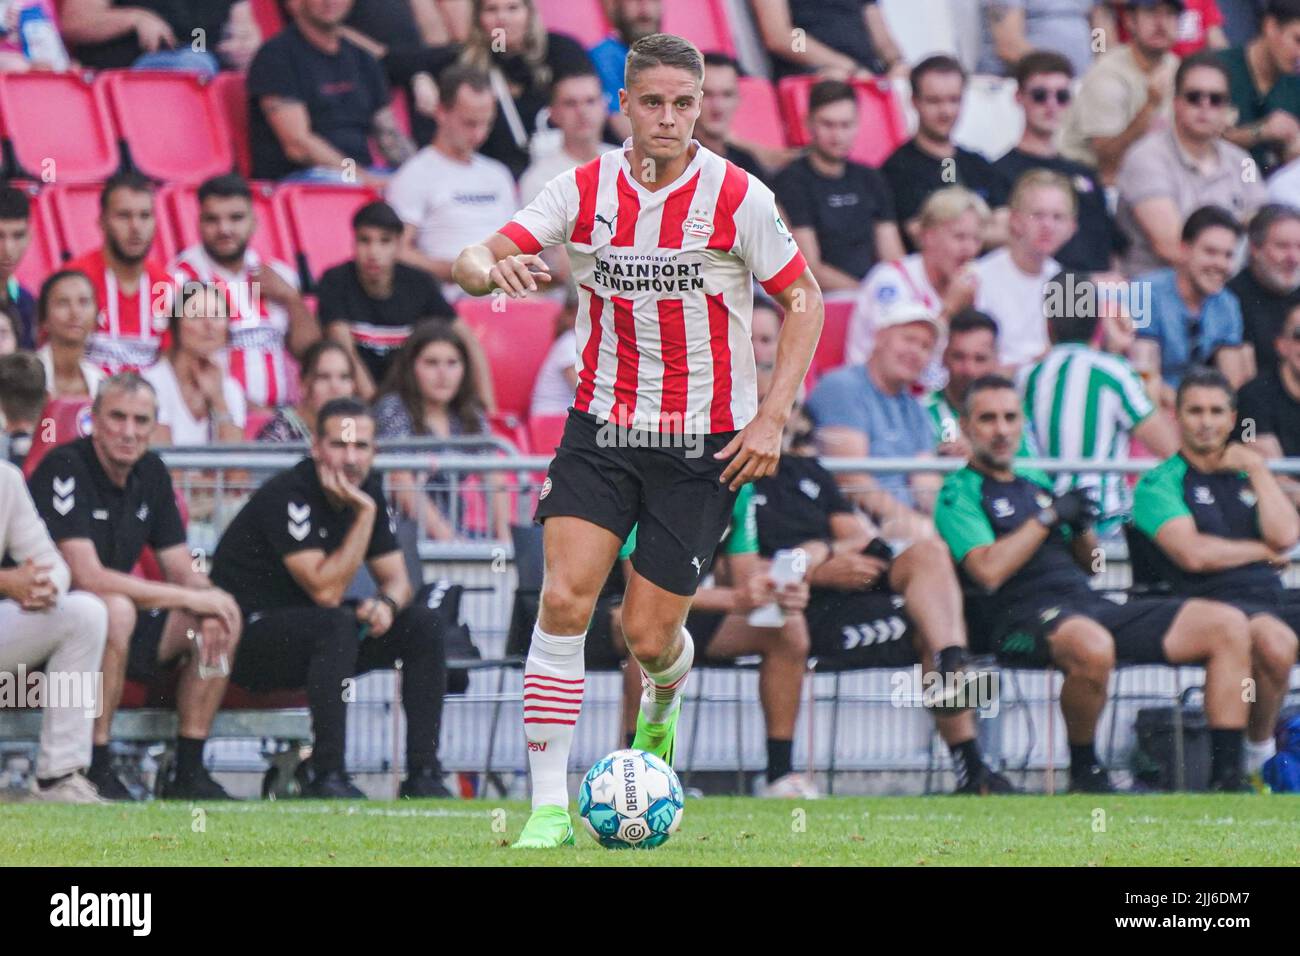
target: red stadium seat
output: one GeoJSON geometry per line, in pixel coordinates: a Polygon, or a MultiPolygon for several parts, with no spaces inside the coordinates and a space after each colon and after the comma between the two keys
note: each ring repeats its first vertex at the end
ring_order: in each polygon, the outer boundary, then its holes
{"type": "Polygon", "coordinates": [[[48,276],[61,266],[60,241],[56,224],[45,192],[39,192],[33,184],[26,187],[31,201],[30,231],[31,235],[30,244],[16,272],[19,282],[34,295],[38,293],[41,285],[48,276]]]}
{"type": "Polygon", "coordinates": [[[498,412],[515,414],[520,420],[526,419],[537,374],[554,338],[556,317],[563,305],[552,300],[513,300],[490,296],[482,298],[464,297],[456,303],[456,310],[474,331],[486,354],[491,369],[498,412]],[[505,305],[501,312],[493,311],[493,305],[499,301],[505,305]]]}
{"type": "MultiPolygon", "coordinates": [[[[160,237],[166,250],[168,262],[177,252],[199,243],[197,187],[193,185],[164,186],[158,193],[158,210],[160,237]],[[164,223],[167,236],[163,237],[164,223]]],[[[263,258],[277,259],[292,264],[294,260],[292,246],[284,233],[273,200],[274,190],[270,183],[252,182],[251,187],[253,194],[253,206],[257,224],[251,243],[252,248],[263,258]]]]}
{"type": "MultiPolygon", "coordinates": [[[[857,162],[877,167],[907,138],[906,122],[893,93],[887,83],[874,80],[855,80],[852,84],[856,90],[859,113],[859,129],[850,158],[857,162]]],[[[778,84],[778,96],[788,138],[793,146],[806,146],[809,140],[805,122],[811,87],[819,80],[814,74],[784,77],[778,84]]]]}
{"type": "Polygon", "coordinates": [[[489,424],[492,434],[513,444],[520,453],[526,455],[530,453],[529,438],[526,426],[516,415],[510,412],[493,414],[489,416],[489,424]]]}
{"type": "Polygon", "coordinates": [[[809,370],[809,379],[814,380],[829,371],[843,364],[848,324],[856,303],[852,300],[831,300],[824,303],[824,324],[809,370]]]}
{"type": "Polygon", "coordinates": [[[298,251],[298,267],[304,274],[304,286],[311,289],[325,270],[350,258],[354,252],[350,219],[359,207],[383,197],[369,187],[304,183],[285,185],[276,190],[274,197],[275,208],[291,244],[298,251]]]}
{"type": "Polygon", "coordinates": [[[588,50],[603,40],[612,28],[605,16],[601,0],[537,0],[536,7],[543,23],[548,31],[566,34],[579,41],[588,50]]]}
{"type": "Polygon", "coordinates": [[[663,5],[662,31],[689,39],[703,52],[720,52],[734,57],[736,53],[726,9],[726,0],[664,0],[663,5]]]}
{"type": "Polygon", "coordinates": [[[528,422],[529,441],[533,454],[540,455],[553,456],[561,440],[567,420],[567,415],[538,415],[530,418],[528,422]]]}
{"type": "Polygon", "coordinates": [[[249,142],[248,107],[244,74],[234,72],[221,72],[208,84],[207,91],[209,97],[217,109],[217,116],[224,136],[230,144],[238,171],[246,177],[251,176],[251,152],[249,142]]]}
{"type": "Polygon", "coordinates": [[[225,134],[225,123],[219,106],[208,93],[206,80],[191,72],[115,70],[99,73],[95,85],[103,89],[118,130],[136,168],[144,174],[159,181],[196,183],[234,169],[235,161],[230,139],[225,134]]]}
{"type": "Polygon", "coordinates": [[[23,465],[24,475],[29,478],[43,457],[54,447],[90,434],[91,430],[90,407],[93,400],[87,398],[57,398],[49,400],[42,412],[41,419],[42,427],[37,429],[23,465]],[[53,424],[53,429],[48,429],[47,424],[53,424]]]}
{"type": "Polygon", "coordinates": [[[252,9],[253,15],[261,32],[263,41],[273,36],[283,28],[284,23],[277,0],[252,0],[252,9]]]}
{"type": "Polygon", "coordinates": [[[69,183],[102,180],[117,171],[120,161],[117,139],[107,104],[87,74],[35,71],[26,73],[0,73],[0,133],[9,148],[15,167],[7,171],[10,177],[25,177],[47,182],[69,183]]]}
{"type": "Polygon", "coordinates": [[[783,149],[788,145],[775,90],[769,81],[760,77],[739,77],[739,106],[734,117],[731,133],[737,140],[775,149],[783,149]]]}

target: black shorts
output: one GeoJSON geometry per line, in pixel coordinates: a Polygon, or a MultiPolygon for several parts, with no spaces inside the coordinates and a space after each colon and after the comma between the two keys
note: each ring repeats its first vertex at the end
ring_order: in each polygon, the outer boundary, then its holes
{"type": "Polygon", "coordinates": [[[886,586],[881,586],[865,591],[846,591],[812,588],[805,615],[810,635],[810,656],[848,668],[891,667],[908,667],[920,661],[914,646],[914,631],[906,614],[904,599],[886,586]]]}
{"type": "Polygon", "coordinates": [[[130,637],[126,675],[127,680],[147,684],[152,683],[163,668],[158,659],[159,649],[170,611],[166,609],[153,609],[138,611],[136,625],[130,637]]]}
{"type": "Polygon", "coordinates": [[[1037,602],[1031,606],[1023,605],[1010,609],[994,628],[993,643],[998,659],[1006,663],[1046,667],[1052,663],[1049,638],[1066,618],[1077,615],[1091,619],[1109,631],[1113,638],[1117,660],[1128,663],[1168,663],[1163,646],[1164,638],[1186,599],[1180,598],[1132,598],[1122,605],[1101,596],[1071,595],[1059,600],[1037,602]]]}
{"type": "Polygon", "coordinates": [[[1219,601],[1241,610],[1249,618],[1261,614],[1268,614],[1281,620],[1300,635],[1300,590],[1293,590],[1279,587],[1275,589],[1248,589],[1225,595],[1213,594],[1206,595],[1204,599],[1219,601]]]}
{"type": "Polygon", "coordinates": [[[636,571],[651,582],[675,594],[691,597],[710,566],[713,554],[729,522],[736,495],[717,480],[728,463],[712,457],[736,435],[732,432],[684,437],[610,426],[590,414],[570,409],[562,439],[541,490],[534,520],[541,522],[552,516],[576,516],[610,531],[623,541],[637,525],[637,545],[631,560],[636,571]],[[681,447],[653,447],[659,440],[681,447]]]}

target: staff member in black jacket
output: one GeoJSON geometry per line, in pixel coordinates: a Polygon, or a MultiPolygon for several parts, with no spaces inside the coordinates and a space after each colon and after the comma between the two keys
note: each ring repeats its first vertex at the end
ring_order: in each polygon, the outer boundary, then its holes
{"type": "Polygon", "coordinates": [[[436,752],[446,679],[445,652],[434,610],[411,603],[413,591],[384,500],[381,477],[371,469],[375,453],[375,422],[366,406],[353,398],[337,398],[319,410],[311,456],[265,482],[226,529],[215,554],[212,578],[236,597],[247,623],[231,678],[236,684],[254,690],[307,687],[315,741],[303,795],[321,798],[365,798],[344,771],[347,683],[355,675],[402,662],[402,698],[407,721],[408,776],[400,788],[401,797],[447,797],[436,752]],[[378,585],[378,596],[355,604],[345,601],[345,592],[364,561],[378,585]]]}

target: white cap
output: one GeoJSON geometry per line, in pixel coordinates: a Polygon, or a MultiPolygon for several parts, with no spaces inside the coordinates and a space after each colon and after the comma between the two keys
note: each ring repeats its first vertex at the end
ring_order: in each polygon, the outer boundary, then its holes
{"type": "Polygon", "coordinates": [[[892,327],[918,322],[928,323],[934,330],[937,336],[942,336],[944,332],[941,322],[932,310],[920,302],[913,300],[895,302],[884,308],[878,316],[875,323],[877,332],[892,327]]]}

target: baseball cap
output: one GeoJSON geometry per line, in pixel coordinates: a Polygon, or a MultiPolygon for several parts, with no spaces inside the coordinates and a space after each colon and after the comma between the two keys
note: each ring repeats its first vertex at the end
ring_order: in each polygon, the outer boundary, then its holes
{"type": "Polygon", "coordinates": [[[877,318],[876,325],[877,331],[896,326],[919,322],[928,323],[935,331],[937,336],[943,336],[944,328],[934,312],[922,303],[915,301],[895,302],[883,310],[877,318]]]}

